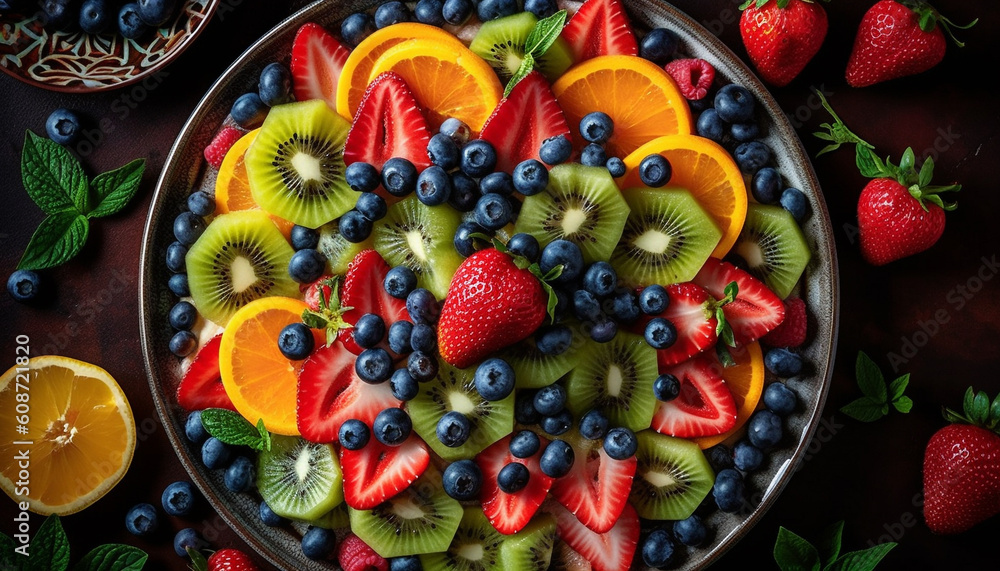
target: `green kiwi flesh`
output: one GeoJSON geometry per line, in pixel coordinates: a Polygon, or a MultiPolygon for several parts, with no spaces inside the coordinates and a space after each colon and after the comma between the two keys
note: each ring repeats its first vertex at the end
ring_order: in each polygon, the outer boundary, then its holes
{"type": "Polygon", "coordinates": [[[492,571],[500,568],[500,558],[501,546],[504,542],[504,536],[495,530],[486,518],[480,506],[469,506],[464,508],[462,519],[454,536],[446,551],[437,553],[420,555],[423,571],[492,571]]]}
{"type": "Polygon", "coordinates": [[[271,435],[271,449],[259,452],[257,459],[257,486],[262,498],[277,515],[296,520],[316,520],[326,515],[344,500],[342,473],[337,455],[332,445],[313,443],[296,436],[271,435]]]}
{"type": "Polygon", "coordinates": [[[500,550],[501,570],[506,571],[545,571],[549,568],[556,539],[556,522],[554,517],[549,514],[537,514],[526,526],[515,534],[506,536],[500,550]]]}
{"type": "Polygon", "coordinates": [[[319,228],[319,241],[317,249],[327,260],[327,273],[334,275],[342,275],[346,274],[348,266],[361,251],[373,248],[373,241],[371,237],[359,243],[353,243],[344,238],[339,232],[339,225],[336,221],[325,224],[319,228]]]}
{"type": "Polygon", "coordinates": [[[540,388],[552,384],[569,372],[577,363],[576,353],[584,346],[585,335],[577,328],[572,328],[573,334],[573,342],[563,354],[548,356],[538,350],[533,337],[522,341],[502,350],[499,356],[511,365],[515,373],[515,384],[517,388],[540,388]]]}
{"type": "MultiPolygon", "coordinates": [[[[526,51],[525,46],[529,35],[537,22],[536,15],[526,11],[483,23],[469,46],[472,51],[481,57],[494,68],[501,80],[505,82],[517,72],[523,62],[526,51]]],[[[544,54],[535,58],[534,68],[540,71],[549,81],[553,81],[574,63],[568,47],[563,38],[558,38],[544,54]]]]}
{"type": "Polygon", "coordinates": [[[266,213],[248,210],[223,214],[214,218],[186,255],[186,265],[191,296],[200,313],[205,319],[224,326],[239,309],[250,302],[266,296],[299,296],[299,287],[288,275],[288,265],[294,251],[266,213]]]}
{"type": "Polygon", "coordinates": [[[341,503],[335,508],[318,518],[311,520],[294,520],[311,526],[334,530],[348,528],[350,524],[349,519],[349,515],[346,503],[341,503]]]}
{"type": "Polygon", "coordinates": [[[707,460],[697,444],[689,440],[663,435],[650,430],[638,433],[637,468],[630,497],[630,501],[641,518],[657,520],[680,520],[688,518],[712,489],[715,476],[707,460]]]}
{"type": "Polygon", "coordinates": [[[811,251],[798,224],[789,212],[778,206],[755,204],[750,204],[742,231],[731,253],[744,259],[750,272],[763,281],[777,295],[783,299],[789,295],[803,273],[811,258],[811,251]]]}

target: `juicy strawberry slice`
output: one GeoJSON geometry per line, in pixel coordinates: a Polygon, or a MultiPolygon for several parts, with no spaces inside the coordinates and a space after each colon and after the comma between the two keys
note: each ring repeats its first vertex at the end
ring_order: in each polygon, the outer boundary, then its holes
{"type": "MultiPolygon", "coordinates": [[[[674,324],[677,331],[677,340],[671,347],[656,351],[660,367],[676,365],[714,346],[718,338],[716,330],[718,323],[712,308],[715,299],[703,288],[691,282],[669,285],[666,289],[670,300],[667,309],[656,317],[664,317],[674,324]]],[[[646,326],[653,316],[642,315],[629,329],[642,336],[646,326]]]]}
{"type": "Polygon", "coordinates": [[[736,422],[737,408],[733,395],[722,377],[718,362],[714,359],[704,355],[665,370],[661,368],[661,372],[673,374],[680,382],[681,387],[679,397],[667,402],[658,402],[651,425],[654,430],[663,434],[684,438],[689,438],[718,435],[732,429],[736,422]]]}
{"type": "MultiPolygon", "coordinates": [[[[518,532],[528,524],[544,500],[552,485],[553,480],[540,471],[539,461],[541,451],[526,459],[515,458],[509,451],[510,435],[484,449],[475,459],[482,472],[483,480],[480,497],[484,512],[490,522],[499,533],[510,534],[518,532]],[[500,489],[497,483],[497,477],[501,469],[510,462],[518,462],[528,467],[530,475],[527,486],[514,494],[508,494],[500,489]]],[[[542,450],[547,442],[542,439],[542,450]]]]}
{"type": "Polygon", "coordinates": [[[569,510],[554,502],[548,502],[544,508],[556,518],[558,535],[561,539],[590,563],[595,571],[627,571],[631,566],[638,543],[640,532],[640,524],[638,516],[634,508],[626,503],[620,516],[613,527],[605,533],[596,533],[583,524],[569,510]]]}
{"type": "MultiPolygon", "coordinates": [[[[373,313],[382,317],[387,327],[397,321],[410,319],[404,300],[392,297],[385,290],[383,284],[385,278],[391,268],[376,250],[364,250],[357,255],[349,265],[345,277],[341,295],[341,306],[353,308],[342,313],[344,320],[351,324],[356,323],[359,318],[368,313],[373,313]]],[[[362,350],[353,340],[352,330],[341,331],[340,337],[347,348],[356,354],[360,354],[362,350]]]]}
{"type": "Polygon", "coordinates": [[[426,149],[430,138],[427,122],[412,93],[402,77],[393,72],[385,72],[374,79],[368,87],[355,115],[353,124],[347,136],[344,151],[344,162],[348,165],[358,162],[367,162],[380,169],[387,160],[394,157],[406,158],[414,164],[419,171],[431,165],[426,149]]]}
{"type": "Polygon", "coordinates": [[[332,344],[319,347],[304,363],[299,375],[297,390],[297,426],[303,438],[318,443],[336,442],[341,424],[347,419],[357,419],[371,426],[376,415],[386,408],[401,407],[403,403],[394,397],[387,383],[373,385],[362,381],[357,376],[354,369],[355,354],[351,352],[338,340],[332,344]]]}
{"type": "Polygon", "coordinates": [[[297,31],[293,44],[290,68],[293,79],[293,90],[296,100],[303,101],[314,99],[324,99],[331,108],[336,109],[336,90],[341,73],[350,51],[321,26],[315,23],[306,23],[297,31]]]}
{"type": "Polygon", "coordinates": [[[591,58],[603,55],[638,55],[638,46],[624,8],[618,0],[586,0],[577,13],[572,16],[561,33],[561,37],[567,42],[574,57],[574,61],[578,63],[591,58]]]}
{"type": "Polygon", "coordinates": [[[508,97],[502,99],[484,125],[479,137],[490,142],[498,153],[497,170],[510,173],[518,163],[530,158],[539,159],[538,153],[543,140],[557,135],[570,136],[570,132],[563,113],[550,89],[549,84],[541,73],[533,70],[515,86],[508,97]]]}
{"type": "Polygon", "coordinates": [[[363,510],[371,509],[404,490],[426,470],[431,460],[427,445],[414,433],[399,446],[387,446],[372,437],[366,446],[356,451],[341,449],[340,460],[344,478],[344,494],[346,503],[352,508],[363,510]]]}
{"type": "Polygon", "coordinates": [[[636,468],[637,460],[634,456],[624,460],[615,460],[605,453],[600,440],[588,440],[581,437],[573,443],[576,460],[570,472],[553,483],[551,490],[553,497],[571,512],[585,525],[596,533],[604,533],[611,529],[620,516],[627,502],[636,468]]]}
{"type": "Polygon", "coordinates": [[[177,393],[178,403],[186,410],[202,410],[208,408],[220,408],[235,411],[235,407],[228,396],[222,383],[219,362],[219,353],[222,335],[220,334],[214,337],[200,349],[178,386],[177,393]]]}
{"type": "Polygon", "coordinates": [[[805,303],[801,298],[791,297],[784,300],[785,317],[781,323],[760,340],[772,347],[780,347],[793,348],[801,346],[806,340],[808,331],[808,318],[805,303]]]}
{"type": "Polygon", "coordinates": [[[785,316],[784,306],[780,298],[776,295],[762,282],[747,272],[729,263],[710,257],[693,281],[704,288],[712,295],[718,299],[725,297],[725,287],[734,280],[740,288],[735,299],[722,307],[727,322],[732,329],[737,346],[742,346],[757,340],[780,324],[785,316]]]}

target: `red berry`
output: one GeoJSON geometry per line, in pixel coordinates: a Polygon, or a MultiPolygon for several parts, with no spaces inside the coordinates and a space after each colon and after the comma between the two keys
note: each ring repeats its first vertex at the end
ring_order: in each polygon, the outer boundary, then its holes
{"type": "Polygon", "coordinates": [[[802,345],[805,341],[807,333],[807,313],[804,301],[799,298],[789,298],[784,300],[785,312],[784,320],[773,330],[762,338],[765,343],[773,347],[786,347],[793,348],[802,345]]]}
{"type": "Polygon", "coordinates": [[[664,68],[678,86],[685,98],[692,101],[703,99],[707,94],[714,80],[715,71],[712,65],[703,59],[678,59],[667,64],[664,68]]]}
{"type": "Polygon", "coordinates": [[[388,571],[388,562],[353,533],[346,536],[338,548],[338,561],[344,571],[388,571]]]}
{"type": "Polygon", "coordinates": [[[227,548],[217,551],[208,558],[208,571],[259,571],[259,569],[253,562],[247,554],[239,550],[231,548],[227,548]]]}
{"type": "Polygon", "coordinates": [[[220,168],[226,154],[230,149],[243,134],[241,131],[233,127],[225,127],[219,131],[210,144],[205,148],[204,153],[206,161],[216,169],[220,168]]]}

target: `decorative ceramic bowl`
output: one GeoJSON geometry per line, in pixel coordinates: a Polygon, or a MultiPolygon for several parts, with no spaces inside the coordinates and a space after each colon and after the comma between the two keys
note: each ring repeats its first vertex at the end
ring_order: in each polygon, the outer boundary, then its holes
{"type": "MultiPolygon", "coordinates": [[[[186,414],[176,402],[175,393],[180,375],[180,362],[167,350],[172,331],[167,323],[167,313],[176,300],[166,286],[170,274],[164,263],[166,247],[173,241],[172,221],[193,189],[214,189],[214,174],[202,158],[202,150],[227,117],[230,106],[239,95],[255,88],[260,70],[277,57],[287,60],[296,29],[306,22],[316,22],[337,30],[333,25],[349,13],[373,6],[370,0],[336,2],[315,2],[281,23],[252,46],[223,74],[194,111],[168,156],[156,190],[146,224],[141,261],[140,300],[143,348],[152,394],[166,430],[183,464],[219,515],[270,562],[281,569],[335,569],[335,563],[308,561],[301,552],[298,531],[289,527],[269,528],[258,517],[258,501],[253,495],[229,492],[223,484],[221,471],[207,470],[199,460],[199,451],[185,439],[183,427],[186,414]]],[[[699,569],[709,565],[746,534],[776,500],[794,472],[818,424],[830,381],[837,337],[839,301],[836,254],[830,220],[815,174],[797,135],[771,95],[745,64],[707,30],[669,4],[655,0],[624,0],[634,21],[644,25],[668,27],[679,34],[689,55],[709,60],[723,79],[749,87],[759,101],[759,117],[765,129],[767,143],[774,149],[778,167],[791,185],[802,190],[808,198],[812,213],[801,227],[814,254],[798,294],[806,301],[810,315],[810,338],[800,352],[809,367],[801,377],[784,380],[798,395],[801,407],[785,421],[786,436],[782,446],[769,452],[764,465],[747,479],[749,501],[746,509],[735,515],[718,511],[707,517],[706,524],[714,530],[714,541],[704,548],[688,548],[678,568],[699,569]]]]}

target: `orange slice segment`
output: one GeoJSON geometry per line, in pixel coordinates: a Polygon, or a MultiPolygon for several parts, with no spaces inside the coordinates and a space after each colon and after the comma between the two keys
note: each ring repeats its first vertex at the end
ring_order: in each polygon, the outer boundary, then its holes
{"type": "Polygon", "coordinates": [[[674,135],[657,138],[640,147],[624,158],[627,171],[623,177],[616,181],[621,189],[644,186],[639,178],[638,167],[641,161],[649,155],[659,153],[671,163],[673,174],[668,184],[672,187],[680,187],[688,190],[699,203],[715,220],[724,234],[712,255],[720,259],[729,251],[738,238],[746,217],[748,200],[744,178],[735,162],[724,148],[710,140],[694,135],[674,135]]]}
{"type": "Polygon", "coordinates": [[[693,439],[703,450],[729,439],[745,424],[757,406],[762,394],[765,374],[761,348],[758,343],[754,342],[742,348],[729,350],[737,365],[722,369],[722,374],[728,387],[732,393],[737,407],[737,418],[735,426],[729,431],[720,435],[693,439]]]}
{"type": "Polygon", "coordinates": [[[614,133],[606,145],[609,156],[624,157],[643,144],[660,136],[675,134],[691,134],[692,120],[688,104],[672,79],[664,69],[644,59],[634,56],[614,55],[596,57],[572,67],[553,84],[552,90],[564,114],[577,146],[585,144],[579,133],[579,122],[586,114],[596,111],[606,112],[614,120],[614,133]]]}
{"type": "MultiPolygon", "coordinates": [[[[260,129],[256,129],[249,132],[239,139],[230,149],[225,156],[218,172],[215,188],[216,214],[224,214],[232,211],[259,210],[259,206],[253,199],[245,164],[245,153],[256,136],[260,129]]],[[[290,238],[290,234],[293,223],[275,215],[269,215],[275,224],[286,238],[290,238]]]]}

